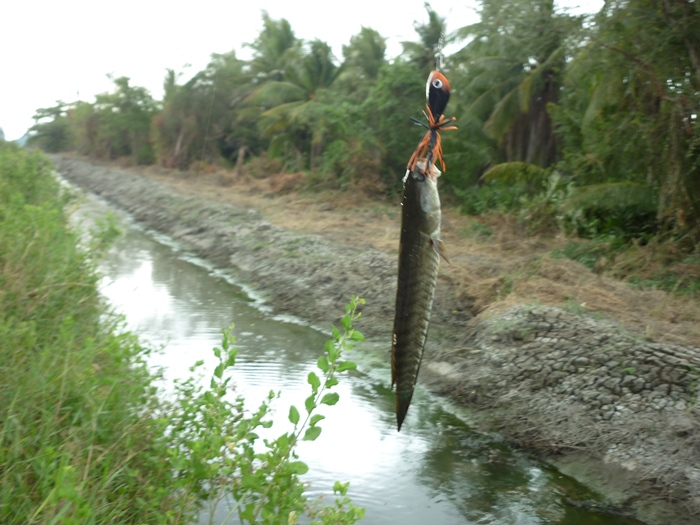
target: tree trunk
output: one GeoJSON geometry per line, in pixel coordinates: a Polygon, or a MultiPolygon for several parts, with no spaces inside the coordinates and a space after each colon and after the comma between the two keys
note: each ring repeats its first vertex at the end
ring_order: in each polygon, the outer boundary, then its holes
{"type": "Polygon", "coordinates": [[[237,179],[242,176],[242,169],[247,149],[246,145],[242,145],[239,149],[234,174],[237,179]]]}

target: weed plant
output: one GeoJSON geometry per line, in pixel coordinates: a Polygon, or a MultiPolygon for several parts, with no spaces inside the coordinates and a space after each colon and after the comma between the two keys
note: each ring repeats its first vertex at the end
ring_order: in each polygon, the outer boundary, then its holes
{"type": "MultiPolygon", "coordinates": [[[[244,523],[294,523],[304,513],[317,523],[355,523],[364,514],[347,499],[347,485],[336,484],[337,502],[329,507],[317,509],[305,499],[301,477],[307,469],[294,452],[298,440],[315,440],[321,432],[318,405],[334,405],[339,396],[329,390],[337,383],[336,374],[355,367],[340,356],[362,334],[352,329],[352,321],[359,317],[356,300],[348,305],[342,331],[336,330],[318,363],[321,377],[312,372],[308,378],[312,394],[307,400],[303,419],[296,408],[288,414],[295,430],[260,445],[256,429],[271,426],[268,416],[273,395],[256,411],[248,413],[241,397],[229,401],[227,373],[236,360],[228,331],[221,348],[214,350],[220,360],[208,388],[197,387],[192,379],[177,385],[178,398],[170,405],[160,399],[144,359],[147,353],[134,336],[122,330],[120,320],[109,315],[99,296],[93,258],[78,247],[78,238],[68,227],[63,207],[67,203],[45,157],[0,141],[0,524],[164,524],[191,523],[199,506],[208,500],[216,502],[229,495],[235,497],[237,518],[244,523]]],[[[106,226],[91,248],[103,248],[114,229],[106,226]]]]}

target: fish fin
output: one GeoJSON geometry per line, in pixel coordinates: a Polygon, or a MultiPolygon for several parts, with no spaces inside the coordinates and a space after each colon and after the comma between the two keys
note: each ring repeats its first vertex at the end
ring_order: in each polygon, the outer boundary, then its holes
{"type": "Polygon", "coordinates": [[[431,238],[432,245],[438,254],[449,264],[450,262],[447,255],[444,243],[441,239],[431,238]]]}
{"type": "Polygon", "coordinates": [[[396,349],[397,345],[397,336],[396,332],[393,332],[392,335],[391,359],[392,379],[391,388],[392,386],[392,390],[397,383],[396,349]]]}

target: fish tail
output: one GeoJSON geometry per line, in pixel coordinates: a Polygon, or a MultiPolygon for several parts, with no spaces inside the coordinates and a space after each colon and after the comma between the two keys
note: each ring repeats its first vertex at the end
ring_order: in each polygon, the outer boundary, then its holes
{"type": "Polygon", "coordinates": [[[398,431],[400,431],[403,422],[406,416],[412,399],[413,393],[413,388],[409,391],[405,392],[396,392],[396,409],[397,423],[398,431]]]}

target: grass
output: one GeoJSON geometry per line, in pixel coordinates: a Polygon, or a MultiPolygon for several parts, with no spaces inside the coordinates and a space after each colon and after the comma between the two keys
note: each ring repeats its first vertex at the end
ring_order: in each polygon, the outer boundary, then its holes
{"type": "Polygon", "coordinates": [[[673,241],[661,241],[654,239],[643,245],[634,242],[628,243],[606,239],[595,240],[568,242],[563,249],[552,252],[551,256],[556,259],[567,258],[581,263],[596,273],[607,274],[626,281],[636,288],[642,290],[661,290],[676,295],[692,298],[700,298],[700,255],[685,255],[673,241]]]}
{"type": "Polygon", "coordinates": [[[27,153],[5,143],[0,143],[0,256],[0,450],[0,523],[166,523],[168,512],[175,512],[172,472],[160,466],[167,451],[163,425],[155,416],[157,401],[150,377],[141,359],[143,353],[135,338],[127,333],[116,335],[118,320],[104,321],[105,308],[99,297],[91,258],[77,248],[77,238],[67,227],[63,206],[66,201],[52,176],[48,162],[38,154],[27,153]]]}

